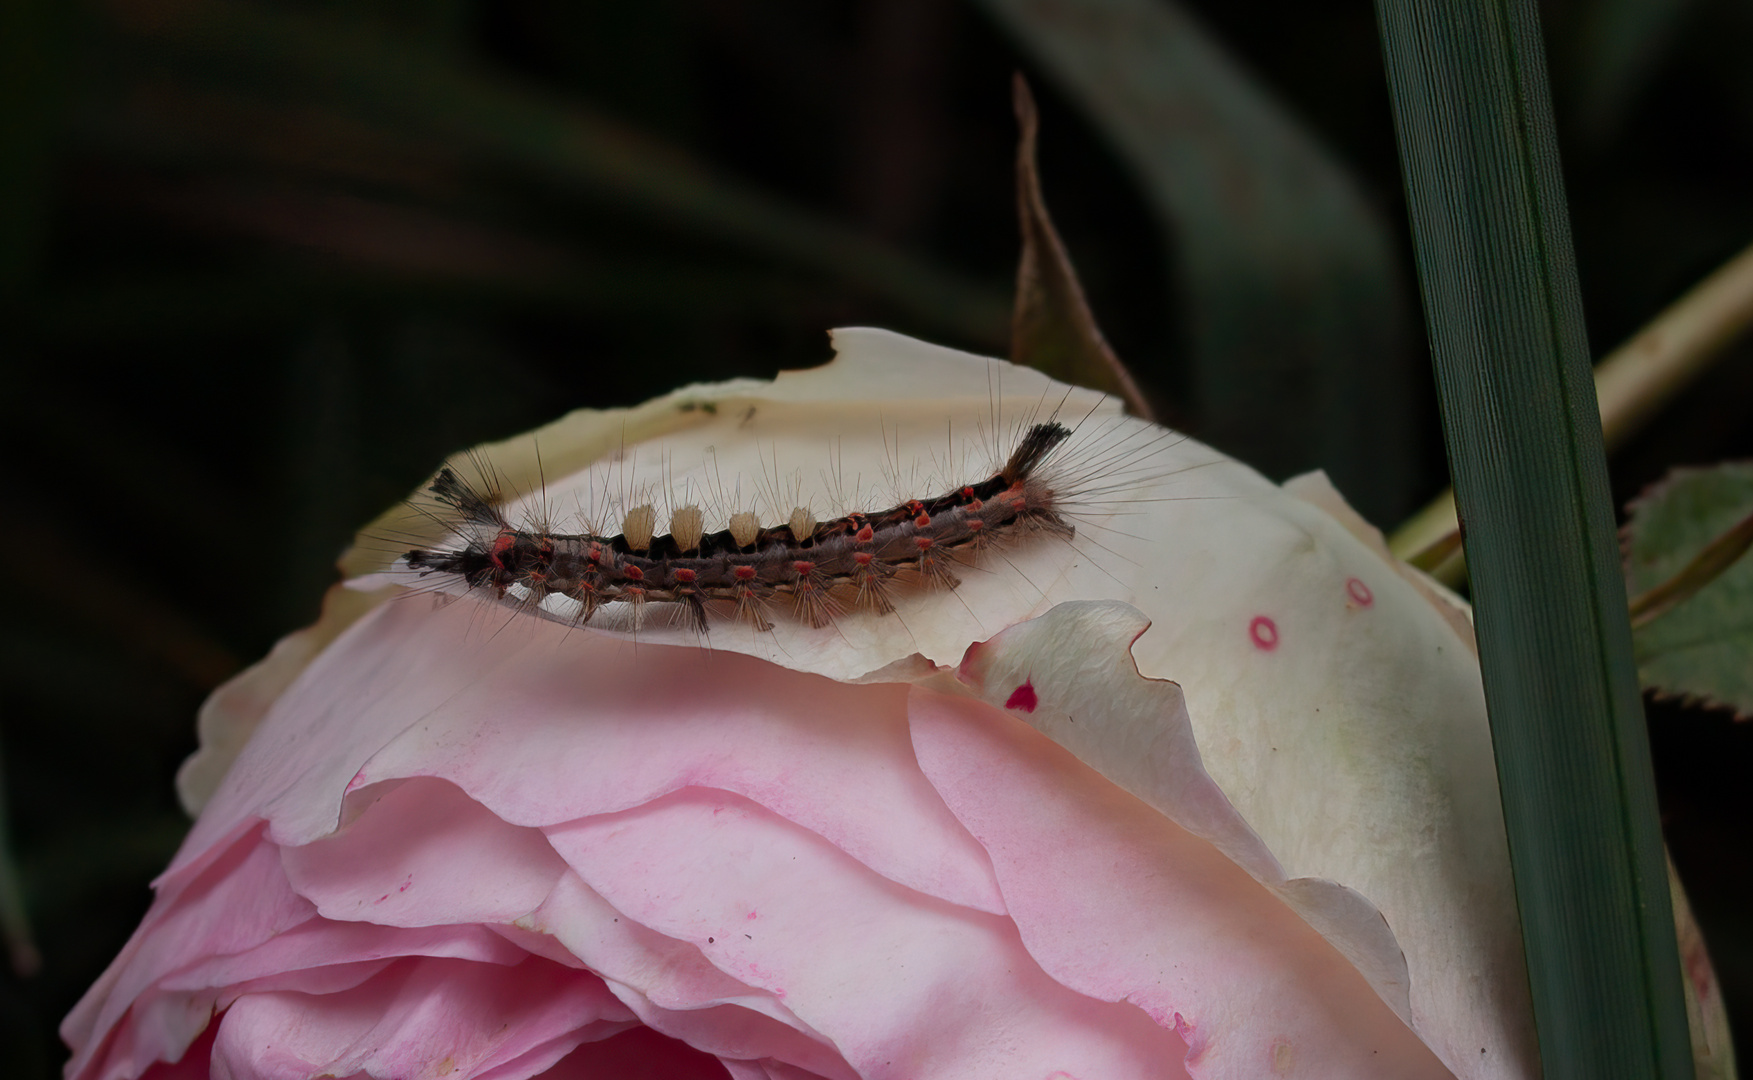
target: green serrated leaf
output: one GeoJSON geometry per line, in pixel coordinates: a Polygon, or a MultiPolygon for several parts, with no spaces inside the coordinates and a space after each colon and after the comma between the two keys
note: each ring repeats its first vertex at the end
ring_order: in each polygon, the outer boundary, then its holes
{"type": "MultiPolygon", "coordinates": [[[[1753,559],[1743,557],[1685,602],[1636,631],[1634,646],[1641,685],[1662,694],[1730,708],[1742,719],[1753,718],[1753,559]]],[[[1706,468],[1677,468],[1630,506],[1630,519],[1624,531],[1625,566],[1629,592],[1639,594],[1673,577],[1708,545],[1753,512],[1753,463],[1741,462],[1706,468]]]]}

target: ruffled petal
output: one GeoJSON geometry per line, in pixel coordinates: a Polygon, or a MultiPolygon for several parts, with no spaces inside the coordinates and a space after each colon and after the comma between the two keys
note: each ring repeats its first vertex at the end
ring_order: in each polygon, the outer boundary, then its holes
{"type": "Polygon", "coordinates": [[[367,788],[354,796],[378,795],[359,808],[357,817],[332,836],[284,850],[283,861],[290,884],[328,919],[368,921],[385,927],[509,923],[537,909],[567,868],[538,830],[509,824],[450,784],[427,778],[367,788]]]}
{"type": "Polygon", "coordinates": [[[213,1080],[308,1080],[316,1076],[368,1076],[378,1080],[440,1080],[453,1074],[485,1080],[521,1080],[542,1073],[582,1042],[611,1035],[635,1024],[635,1019],[594,975],[531,958],[513,967],[475,964],[444,957],[400,960],[355,988],[325,995],[290,992],[255,993],[239,999],[222,1018],[213,1052],[213,1080]]]}
{"type": "Polygon", "coordinates": [[[639,808],[549,828],[550,839],[586,884],[618,909],[661,934],[691,944],[720,971],[772,994],[822,1037],[866,1080],[889,1077],[1004,1078],[1023,1076],[1175,1077],[1184,1046],[1178,1037],[1129,1005],[1092,1000],[1047,977],[1004,918],[909,893],[851,860],[841,850],[739,797],[706,789],[687,789],[639,808]]]}
{"type": "Polygon", "coordinates": [[[342,816],[341,793],[412,776],[446,778],[506,822],[534,826],[626,808],[689,785],[708,785],[743,794],[835,842],[898,883],[983,910],[1003,911],[983,855],[917,772],[904,724],[904,687],[852,686],[790,672],[746,657],[623,641],[532,620],[485,634],[482,606],[465,600],[435,611],[428,600],[416,599],[380,608],[359,621],[316,661],[268,717],[203,816],[185,853],[238,817],[267,816],[274,839],[295,847],[332,833],[342,816]],[[329,755],[312,748],[327,739],[329,755]]]}
{"type": "Polygon", "coordinates": [[[182,968],[218,955],[244,952],[315,918],[315,908],[288,887],[276,847],[263,841],[260,827],[248,824],[205,863],[202,871],[177,889],[161,893],[127,946],[61,1025],[62,1038],[75,1050],[65,1072],[71,1080],[132,1080],[154,1061],[176,1061],[206,1026],[218,991],[203,996],[154,994],[154,984],[182,968]]]}
{"type": "Polygon", "coordinates": [[[1187,1070],[1199,1078],[1294,1075],[1412,1078],[1451,1075],[1331,944],[1216,848],[1108,782],[1049,739],[979,704],[918,689],[911,700],[914,739],[922,767],[957,815],[989,851],[1016,927],[1031,955],[1060,983],[1098,1000],[1130,1002],[1188,1041],[1187,1070]]]}
{"type": "Polygon", "coordinates": [[[1069,602],[970,648],[958,670],[959,677],[991,704],[1002,706],[1195,835],[1206,840],[1286,903],[1352,962],[1400,1019],[1413,1024],[1405,956],[1383,915],[1362,894],[1321,878],[1291,879],[1204,769],[1180,687],[1171,681],[1144,678],[1137,670],[1130,649],[1150,625],[1137,609],[1114,601],[1069,602]]]}

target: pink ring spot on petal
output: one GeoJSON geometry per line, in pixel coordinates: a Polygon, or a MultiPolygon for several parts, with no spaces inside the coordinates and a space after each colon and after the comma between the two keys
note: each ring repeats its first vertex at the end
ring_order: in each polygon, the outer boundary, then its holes
{"type": "Polygon", "coordinates": [[[1367,607],[1373,605],[1373,593],[1366,583],[1355,577],[1348,580],[1346,587],[1348,595],[1360,606],[1367,607]]]}
{"type": "Polygon", "coordinates": [[[1271,618],[1262,615],[1253,618],[1249,627],[1249,634],[1255,646],[1261,650],[1270,651],[1276,648],[1279,642],[1279,635],[1275,623],[1271,618]]]}
{"type": "Polygon", "coordinates": [[[1038,698],[1031,681],[1026,681],[1014,689],[1004,705],[1008,709],[1015,709],[1026,712],[1032,712],[1038,707],[1038,698]]]}

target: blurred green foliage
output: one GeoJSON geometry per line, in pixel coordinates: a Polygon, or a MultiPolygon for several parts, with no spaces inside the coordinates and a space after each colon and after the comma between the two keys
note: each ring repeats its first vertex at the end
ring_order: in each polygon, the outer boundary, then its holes
{"type": "MultiPolygon", "coordinates": [[[[1010,73],[1024,70],[1041,102],[1041,181],[1102,329],[1170,422],[1285,474],[1327,464],[1383,526],[1447,482],[1426,360],[1406,298],[1416,296],[1373,12],[1368,4],[949,0],[660,0],[639,5],[522,0],[6,0],[0,16],[0,434],[19,470],[0,511],[17,550],[0,636],[0,735],[8,841],[44,966],[30,979],[0,972],[0,1074],[37,1079],[59,1071],[55,1023],[127,938],[185,825],[170,786],[207,690],[310,618],[351,530],[406,493],[450,450],[525,429],[575,406],[633,403],[680,384],[823,362],[829,326],[874,323],[968,349],[1003,354],[1017,250],[1010,73]],[[1120,10],[1157,28],[1135,41],[1103,93],[1089,75],[1109,62],[1093,32],[1043,46],[1041,18],[1120,10]]],[[[1604,352],[1753,235],[1753,14],[1743,0],[1551,0],[1547,30],[1590,338],[1604,352]]],[[[1753,1044],[1753,875],[1744,776],[1753,759],[1753,725],[1658,710],[1657,759],[1670,842],[1716,956],[1743,1045],[1753,1044]]],[[[1677,464],[1753,455],[1753,350],[1744,344],[1614,462],[1620,501],[1677,464]]]]}

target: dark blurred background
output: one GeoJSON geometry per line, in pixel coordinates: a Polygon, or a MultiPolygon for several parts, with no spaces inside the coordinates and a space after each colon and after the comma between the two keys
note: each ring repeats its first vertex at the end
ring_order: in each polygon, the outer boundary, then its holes
{"type": "MultiPolygon", "coordinates": [[[[16,885],[43,961],[33,976],[0,971],[0,1074],[31,1079],[59,1074],[55,1024],[126,939],[186,824],[171,787],[205,693],[310,619],[353,530],[419,483],[448,451],[532,427],[570,408],[634,403],[684,383],[823,363],[830,326],[867,323],[1002,356],[1016,253],[1010,74],[1023,70],[1042,105],[1041,169],[1047,198],[1107,333],[1171,422],[1281,477],[1324,465],[1363,512],[1389,529],[1447,483],[1372,8],[1365,0],[847,0],[657,0],[636,4],[442,0],[2,0],[0,11],[0,434],[19,485],[0,505],[14,548],[0,636],[0,906],[16,885]]],[[[1745,0],[1554,0],[1546,5],[1549,56],[1590,336],[1600,356],[1753,238],[1753,14],[1745,0]]],[[[1710,941],[1744,1050],[1753,1046],[1753,728],[1718,712],[1658,706],[1650,717],[1669,842],[1710,941]]],[[[1673,466],[1753,455],[1753,346],[1743,342],[1612,461],[1620,503],[1673,466]]]]}

